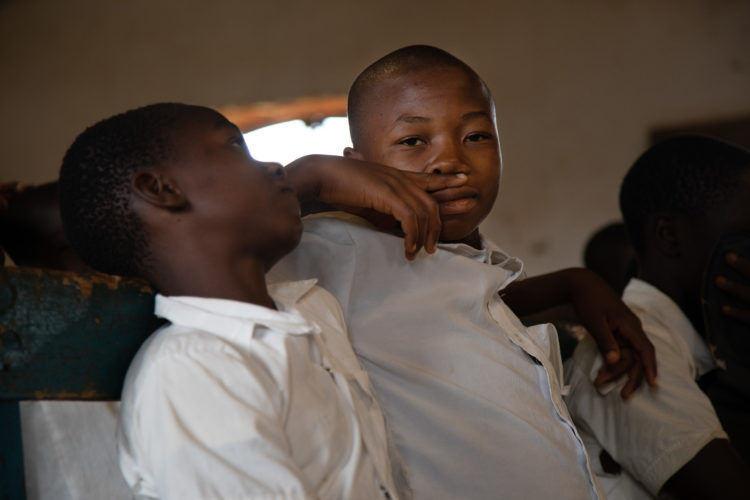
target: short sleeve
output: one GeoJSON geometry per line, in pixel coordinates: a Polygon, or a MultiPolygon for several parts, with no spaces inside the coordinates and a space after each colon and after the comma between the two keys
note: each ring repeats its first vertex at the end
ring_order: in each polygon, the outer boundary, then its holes
{"type": "Polygon", "coordinates": [[[120,457],[122,470],[131,485],[135,482],[136,492],[143,474],[151,476],[142,484],[154,484],[155,491],[141,491],[143,495],[178,499],[205,498],[308,498],[309,488],[293,459],[283,426],[284,388],[278,385],[262,364],[242,357],[227,346],[226,350],[192,351],[160,357],[137,376],[132,398],[124,393],[120,438],[120,457]]]}
{"type": "Polygon", "coordinates": [[[655,496],[667,480],[713,439],[726,437],[711,403],[693,379],[690,363],[675,344],[675,339],[664,332],[656,332],[647,330],[647,334],[655,347],[659,373],[657,387],[642,386],[627,402],[621,398],[619,389],[626,383],[626,379],[621,380],[618,386],[603,395],[599,393],[592,383],[596,368],[595,361],[599,353],[592,339],[587,338],[579,344],[573,356],[565,365],[566,381],[570,386],[570,393],[566,401],[574,421],[583,435],[590,432],[596,440],[618,463],[651,492],[655,496]]]}

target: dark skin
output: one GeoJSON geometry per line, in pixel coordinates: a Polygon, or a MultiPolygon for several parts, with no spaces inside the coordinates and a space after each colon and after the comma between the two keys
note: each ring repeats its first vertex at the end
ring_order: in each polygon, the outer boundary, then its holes
{"type": "Polygon", "coordinates": [[[662,490],[679,499],[715,499],[719,493],[722,499],[746,499],[750,490],[747,478],[750,471],[726,439],[714,439],[698,452],[696,456],[686,464],[665,483],[662,490]]]}
{"type": "MultiPolygon", "coordinates": [[[[750,195],[750,175],[746,175],[740,180],[738,191],[702,216],[691,218],[681,214],[669,213],[656,214],[647,221],[645,250],[639,257],[639,278],[654,285],[676,302],[700,333],[704,331],[700,308],[700,289],[703,270],[707,264],[712,248],[723,234],[750,230],[750,208],[746,201],[750,195]]],[[[713,499],[719,491],[722,498],[747,498],[749,485],[747,479],[750,469],[740,458],[727,439],[715,439],[703,448],[665,483],[662,489],[677,498],[713,499]]],[[[746,261],[737,259],[734,263],[740,269],[746,269],[746,261]]]]}
{"type": "Polygon", "coordinates": [[[273,308],[274,304],[267,291],[264,273],[298,244],[302,229],[298,199],[316,198],[326,203],[356,206],[389,214],[408,229],[405,251],[416,253],[428,240],[428,235],[439,228],[436,203],[426,192],[462,183],[462,179],[428,175],[409,177],[389,168],[372,169],[361,167],[333,172],[329,167],[312,162],[306,166],[292,166],[287,171],[277,164],[259,162],[250,157],[239,129],[213,110],[196,106],[172,134],[173,147],[178,151],[176,160],[157,166],[138,170],[132,178],[133,208],[142,220],[147,231],[151,257],[146,278],[162,293],[170,295],[189,295],[237,300],[273,308]],[[342,179],[362,189],[343,189],[342,179]],[[180,241],[180,252],[175,252],[174,241],[180,241]]]}
{"type": "MultiPolygon", "coordinates": [[[[455,67],[437,67],[430,69],[393,76],[377,85],[365,101],[361,115],[369,117],[362,127],[361,137],[354,137],[354,147],[345,149],[345,156],[350,159],[391,166],[406,172],[467,177],[464,185],[431,192],[438,204],[442,227],[438,238],[443,242],[461,242],[478,248],[480,244],[479,225],[491,209],[497,196],[502,164],[493,103],[488,91],[477,76],[455,67]]],[[[512,283],[503,292],[503,299],[517,315],[524,316],[564,304],[572,304],[580,320],[596,340],[607,362],[597,378],[597,384],[603,384],[628,372],[630,380],[621,393],[623,397],[629,397],[645,376],[650,385],[656,384],[656,363],[653,347],[641,329],[639,321],[607,284],[592,272],[581,269],[570,269],[512,283]]]]}
{"type": "Polygon", "coordinates": [[[132,178],[132,206],[143,222],[152,258],[146,278],[162,293],[170,295],[186,295],[237,300],[275,308],[266,288],[264,272],[297,244],[301,233],[298,202],[279,165],[257,162],[250,157],[239,130],[219,114],[205,108],[194,107],[182,121],[180,127],[172,132],[172,142],[178,157],[171,162],[138,170],[132,178]],[[179,252],[175,252],[175,242],[179,242],[179,252]]]}
{"type": "Polygon", "coordinates": [[[387,229],[399,226],[405,237],[404,245],[406,258],[412,261],[423,247],[430,254],[436,251],[441,228],[441,222],[438,203],[430,194],[448,188],[458,188],[466,183],[466,175],[442,175],[430,173],[407,172],[371,162],[355,161],[339,157],[320,155],[311,155],[292,162],[285,169],[290,182],[294,187],[300,201],[316,200],[343,210],[363,216],[380,227],[387,229]]]}
{"type": "Polygon", "coordinates": [[[733,307],[727,304],[722,306],[722,312],[727,315],[750,326],[750,259],[738,255],[732,252],[725,254],[725,260],[731,267],[739,272],[745,279],[743,283],[730,280],[723,276],[717,276],[715,280],[715,285],[722,290],[738,298],[748,305],[744,308],[733,307]]]}

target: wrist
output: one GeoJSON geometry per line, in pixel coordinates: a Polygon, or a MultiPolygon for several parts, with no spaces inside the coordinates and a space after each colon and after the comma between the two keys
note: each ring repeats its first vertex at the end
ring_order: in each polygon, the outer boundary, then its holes
{"type": "Polygon", "coordinates": [[[324,155],[307,155],[292,162],[285,167],[285,171],[287,179],[295,191],[300,202],[314,200],[318,199],[322,188],[321,173],[321,169],[324,162],[324,155]]]}

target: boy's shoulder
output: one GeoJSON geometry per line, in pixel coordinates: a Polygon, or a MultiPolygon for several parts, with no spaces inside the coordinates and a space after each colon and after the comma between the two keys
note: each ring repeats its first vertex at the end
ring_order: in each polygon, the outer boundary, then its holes
{"type": "Polygon", "coordinates": [[[331,293],[317,285],[317,279],[308,279],[297,281],[274,281],[270,279],[268,286],[269,292],[275,301],[283,303],[285,308],[295,308],[305,320],[318,327],[329,334],[334,333],[339,337],[342,333],[346,337],[346,328],[339,302],[331,293]]]}
{"type": "Polygon", "coordinates": [[[304,218],[304,230],[298,246],[283,258],[272,268],[267,277],[270,281],[318,279],[323,287],[331,291],[329,285],[330,277],[339,281],[366,263],[371,267],[407,262],[403,254],[404,241],[402,237],[380,230],[362,218],[343,212],[328,212],[323,214],[315,214],[304,218]]]}
{"type": "Polygon", "coordinates": [[[385,237],[398,238],[394,235],[382,231],[362,217],[341,211],[335,211],[309,215],[303,218],[304,231],[302,236],[317,235],[333,243],[344,245],[350,245],[357,241],[364,239],[385,237]]]}

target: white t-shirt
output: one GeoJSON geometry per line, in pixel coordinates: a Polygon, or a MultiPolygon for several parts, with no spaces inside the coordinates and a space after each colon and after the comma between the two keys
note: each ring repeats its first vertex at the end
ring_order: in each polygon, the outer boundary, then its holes
{"type": "Polygon", "coordinates": [[[191,297],[156,297],[155,314],[171,321],[147,340],[130,366],[123,391],[118,436],[121,470],[134,492],[141,497],[188,499],[219,498],[308,498],[353,499],[399,498],[393,479],[385,423],[365,372],[360,368],[349,343],[341,313],[333,297],[309,280],[268,287],[279,311],[243,302],[191,297]]]}
{"type": "Polygon", "coordinates": [[[268,279],[303,279],[313,276],[340,301],[348,326],[353,347],[371,379],[390,424],[398,448],[408,468],[415,497],[424,499],[487,498],[522,499],[561,498],[580,499],[597,497],[595,481],[589,467],[585,450],[570,420],[561,396],[561,363],[555,330],[549,325],[527,330],[501,300],[498,292],[522,273],[522,263],[491,248],[477,250],[462,244],[441,245],[435,254],[420,253],[413,262],[404,257],[403,239],[371,229],[355,218],[338,219],[329,215],[307,218],[300,246],[272,269],[268,279]]]}
{"type": "Polygon", "coordinates": [[[712,358],[706,344],[678,306],[662,292],[644,281],[632,278],[623,294],[623,300],[641,320],[644,331],[655,347],[658,366],[658,387],[643,386],[627,401],[623,401],[619,393],[626,379],[598,392],[592,383],[602,362],[594,343],[589,339],[579,344],[572,358],[566,362],[566,380],[571,389],[566,401],[593,460],[603,448],[623,467],[624,473],[610,476],[598,469],[602,484],[610,498],[639,498],[657,494],[666,481],[713,439],[727,438],[710,401],[697,385],[696,378],[714,368],[712,358]],[[639,490],[641,494],[635,497],[633,492],[639,490]],[[634,479],[641,485],[632,485],[634,479]]]}

